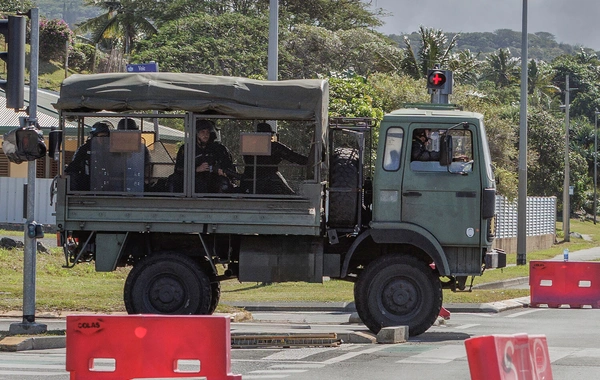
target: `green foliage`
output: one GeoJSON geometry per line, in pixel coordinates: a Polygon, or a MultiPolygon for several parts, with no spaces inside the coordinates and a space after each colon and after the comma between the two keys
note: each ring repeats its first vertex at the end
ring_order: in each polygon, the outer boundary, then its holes
{"type": "Polygon", "coordinates": [[[326,75],[331,72],[339,72],[350,69],[360,75],[366,76],[375,72],[397,72],[402,58],[402,50],[394,46],[390,41],[378,34],[365,29],[340,30],[336,32],[321,27],[301,25],[291,31],[284,32],[282,38],[280,72],[281,78],[314,78],[320,75],[326,75]]]}
{"type": "Polygon", "coordinates": [[[483,78],[488,79],[495,83],[496,87],[499,88],[506,87],[516,83],[519,78],[520,69],[519,68],[520,60],[511,56],[510,50],[506,49],[501,49],[496,52],[489,55],[486,59],[486,64],[483,70],[483,78]]]}
{"type": "Polygon", "coordinates": [[[79,43],[72,46],[69,51],[69,66],[70,68],[79,72],[91,72],[94,66],[95,52],[95,47],[91,45],[82,43],[79,43]]]}
{"type": "Polygon", "coordinates": [[[154,60],[159,62],[162,71],[203,73],[217,75],[266,77],[268,37],[268,20],[266,16],[256,17],[249,17],[234,13],[227,13],[221,16],[213,16],[205,14],[191,15],[182,19],[166,23],[157,34],[146,40],[141,42],[132,56],[132,61],[147,61],[154,60]]]}
{"type": "Polygon", "coordinates": [[[0,0],[0,10],[2,14],[14,14],[18,12],[24,12],[34,7],[34,3],[30,0],[0,0]]]}
{"type": "Polygon", "coordinates": [[[106,12],[96,17],[87,20],[79,25],[76,31],[79,33],[91,33],[91,40],[93,43],[108,42],[112,48],[113,45],[122,45],[124,48],[124,54],[129,54],[135,42],[141,38],[152,35],[158,31],[153,24],[147,17],[149,10],[149,6],[144,0],[122,0],[114,2],[110,1],[85,0],[89,3],[102,8],[106,12]]]}
{"type": "Polygon", "coordinates": [[[67,53],[67,43],[70,43],[73,38],[73,33],[68,26],[63,20],[55,19],[50,20],[42,18],[39,24],[39,58],[44,61],[59,60],[64,60],[64,58],[67,53]]]}
{"type": "Polygon", "coordinates": [[[428,69],[432,68],[438,63],[442,68],[446,67],[451,57],[452,51],[455,47],[459,35],[454,35],[450,40],[442,30],[438,30],[421,26],[419,30],[420,40],[419,50],[415,51],[409,38],[405,37],[404,41],[406,45],[404,57],[402,61],[401,66],[405,73],[417,79],[425,77],[428,69]]]}
{"type": "Polygon", "coordinates": [[[329,77],[330,91],[330,99],[329,112],[332,117],[338,116],[349,117],[369,117],[375,119],[377,123],[383,118],[383,110],[381,109],[379,100],[375,95],[373,89],[364,77],[353,75],[346,76],[342,75],[329,77]]]}
{"type": "MultiPolygon", "coordinates": [[[[529,112],[528,117],[528,154],[534,165],[528,164],[528,193],[532,195],[543,196],[555,196],[559,197],[562,193],[564,176],[564,129],[562,122],[543,110],[535,109],[529,112]]],[[[577,159],[582,156],[572,151],[571,155],[572,159],[577,159]]],[[[575,170],[571,172],[572,177],[577,178],[578,172],[575,170]]]]}

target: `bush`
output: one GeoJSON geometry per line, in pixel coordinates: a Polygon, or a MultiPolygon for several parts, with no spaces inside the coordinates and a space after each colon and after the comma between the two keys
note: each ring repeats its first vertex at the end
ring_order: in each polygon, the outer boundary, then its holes
{"type": "Polygon", "coordinates": [[[40,22],[39,39],[39,56],[40,60],[47,62],[51,60],[61,60],[65,58],[67,42],[71,42],[73,37],[73,33],[68,26],[65,21],[57,19],[52,19],[50,20],[42,18],[40,22]]]}
{"type": "Polygon", "coordinates": [[[86,71],[90,72],[93,70],[95,54],[95,50],[94,46],[87,44],[79,43],[72,46],[69,50],[69,65],[70,69],[81,72],[82,71],[86,71]]]}

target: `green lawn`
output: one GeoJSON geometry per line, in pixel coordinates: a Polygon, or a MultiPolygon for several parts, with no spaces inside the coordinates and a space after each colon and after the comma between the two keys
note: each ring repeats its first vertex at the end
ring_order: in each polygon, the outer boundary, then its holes
{"type": "MultiPolygon", "coordinates": [[[[93,264],[87,263],[79,264],[71,269],[63,269],[64,259],[61,249],[53,248],[49,254],[37,253],[36,307],[40,311],[63,311],[70,310],[96,312],[107,312],[124,311],[122,296],[123,287],[129,269],[121,269],[108,273],[95,272],[93,264]]],[[[234,280],[222,282],[221,302],[248,301],[278,301],[291,302],[298,301],[349,302],[353,300],[353,283],[335,280],[327,281],[321,284],[311,284],[298,282],[286,283],[276,283],[264,286],[257,283],[240,283],[234,280]]],[[[0,275],[3,283],[0,289],[0,311],[22,310],[23,272],[23,250],[4,250],[0,249],[0,275]]],[[[527,254],[527,260],[541,260],[550,258],[562,253],[564,247],[572,251],[598,246],[600,238],[600,227],[588,222],[571,220],[571,231],[590,236],[590,241],[574,238],[569,243],[559,243],[548,249],[527,254]]],[[[529,290],[482,290],[476,289],[471,292],[458,292],[444,291],[444,302],[458,302],[475,303],[496,301],[529,295],[529,290]]],[[[482,276],[475,278],[474,284],[504,280],[528,275],[529,265],[524,265],[486,271],[482,276]]],[[[0,231],[2,235],[22,236],[22,232],[0,231]]],[[[516,260],[515,255],[511,253],[508,257],[508,264],[514,264],[516,260]]],[[[220,305],[218,311],[226,311],[226,307],[220,305]]],[[[558,230],[559,240],[562,240],[562,230],[558,230]]],[[[563,227],[558,223],[558,228],[563,227]]]]}

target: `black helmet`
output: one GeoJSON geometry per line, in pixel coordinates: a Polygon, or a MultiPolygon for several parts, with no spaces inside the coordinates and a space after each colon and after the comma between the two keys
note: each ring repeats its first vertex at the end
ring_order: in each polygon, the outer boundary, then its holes
{"type": "Polygon", "coordinates": [[[214,122],[210,120],[204,119],[198,119],[196,122],[196,133],[197,133],[202,130],[208,129],[210,132],[210,137],[209,142],[212,142],[216,140],[218,136],[216,128],[214,122]]]}
{"type": "Polygon", "coordinates": [[[134,119],[128,118],[124,118],[118,122],[117,129],[120,130],[138,130],[138,127],[134,119]]]}
{"type": "Polygon", "coordinates": [[[101,122],[96,122],[92,127],[90,133],[91,136],[96,136],[101,133],[110,133],[110,130],[112,126],[109,122],[105,121],[99,121],[101,122]]]}
{"type": "Polygon", "coordinates": [[[256,131],[259,132],[263,132],[276,133],[276,132],[273,126],[265,122],[261,123],[259,123],[256,127],[256,131]]]}

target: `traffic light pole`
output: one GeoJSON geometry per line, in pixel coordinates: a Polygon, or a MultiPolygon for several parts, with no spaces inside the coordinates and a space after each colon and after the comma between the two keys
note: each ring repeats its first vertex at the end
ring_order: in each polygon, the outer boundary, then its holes
{"type": "MultiPolygon", "coordinates": [[[[27,192],[27,210],[26,221],[24,229],[24,259],[23,282],[23,318],[21,323],[14,323],[10,325],[9,332],[11,335],[22,334],[38,334],[47,332],[47,325],[35,323],[36,285],[36,264],[37,244],[35,234],[29,234],[30,226],[34,225],[35,213],[35,195],[36,161],[28,161],[27,192]]],[[[39,51],[39,10],[36,8],[32,8],[29,15],[31,22],[30,53],[31,60],[30,67],[30,84],[29,109],[28,116],[25,121],[25,125],[36,125],[37,117],[37,106],[39,51]]]]}

